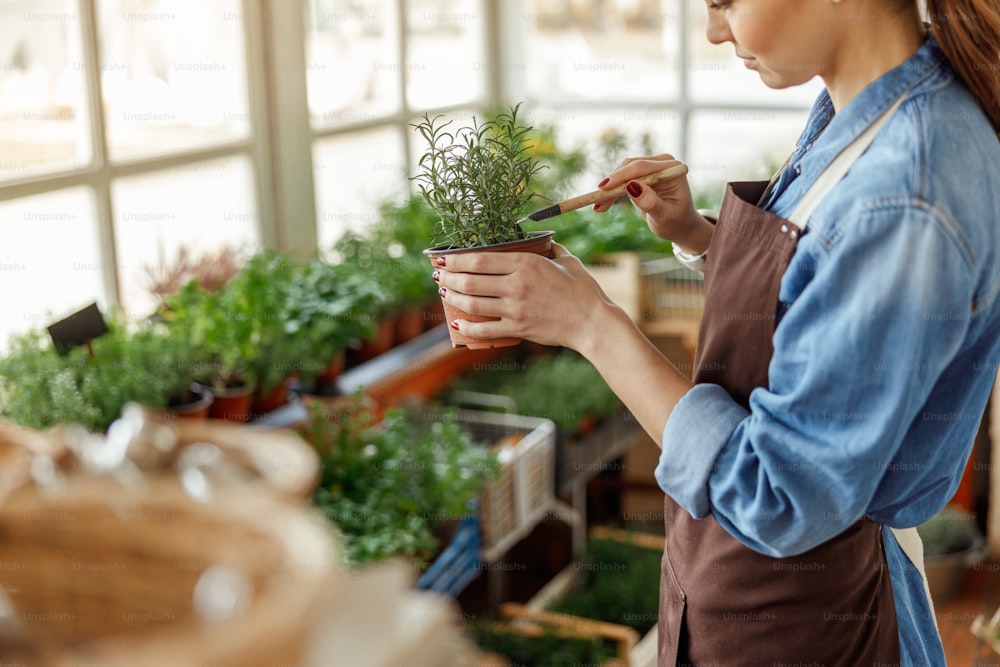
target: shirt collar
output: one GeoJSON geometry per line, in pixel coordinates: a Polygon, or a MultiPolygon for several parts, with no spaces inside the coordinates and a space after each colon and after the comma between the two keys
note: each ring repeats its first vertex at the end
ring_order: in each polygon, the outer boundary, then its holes
{"type": "Polygon", "coordinates": [[[777,199],[797,175],[801,175],[801,185],[813,183],[836,157],[902,96],[928,78],[947,67],[944,57],[929,31],[926,40],[914,55],[867,86],[838,113],[834,112],[832,101],[826,89],[820,93],[811,110],[807,124],[797,143],[788,165],[789,179],[779,179],[780,187],[775,188],[770,204],[777,199]]]}

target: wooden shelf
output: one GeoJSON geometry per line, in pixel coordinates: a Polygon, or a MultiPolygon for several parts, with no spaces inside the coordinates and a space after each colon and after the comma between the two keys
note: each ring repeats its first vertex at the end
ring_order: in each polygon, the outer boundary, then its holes
{"type": "Polygon", "coordinates": [[[415,400],[426,401],[437,395],[451,383],[455,377],[495,358],[508,348],[491,348],[483,350],[470,350],[463,347],[453,349],[446,325],[442,324],[410,341],[342,374],[338,380],[337,387],[341,394],[349,395],[361,390],[382,408],[402,405],[415,400]]]}

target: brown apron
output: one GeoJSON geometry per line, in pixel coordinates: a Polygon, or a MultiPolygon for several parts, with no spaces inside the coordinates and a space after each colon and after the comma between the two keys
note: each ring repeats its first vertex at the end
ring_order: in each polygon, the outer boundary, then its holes
{"type": "MultiPolygon", "coordinates": [[[[659,631],[659,665],[740,666],[790,664],[859,666],[900,664],[900,656],[895,609],[880,525],[861,519],[842,534],[799,556],[778,559],[760,554],[735,539],[711,516],[697,521],[667,495],[665,502],[666,541],[661,573],[659,631]]],[[[706,301],[696,357],[695,381],[719,384],[745,407],[752,389],[767,386],[781,280],[795,249],[799,234],[796,225],[757,207],[767,182],[729,184],[705,266],[706,301]]]]}

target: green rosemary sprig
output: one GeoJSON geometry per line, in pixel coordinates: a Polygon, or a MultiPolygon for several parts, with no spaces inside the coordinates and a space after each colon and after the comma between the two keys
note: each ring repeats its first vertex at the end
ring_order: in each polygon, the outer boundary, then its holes
{"type": "Polygon", "coordinates": [[[448,129],[454,122],[439,115],[432,117],[425,113],[421,122],[412,125],[428,144],[418,163],[422,172],[413,178],[426,205],[439,216],[439,231],[434,240],[436,245],[457,248],[485,246],[525,238],[517,221],[535,195],[529,187],[530,179],[542,168],[532,154],[532,145],[526,141],[533,128],[518,123],[518,105],[482,123],[473,118],[471,125],[452,131],[448,129]]]}

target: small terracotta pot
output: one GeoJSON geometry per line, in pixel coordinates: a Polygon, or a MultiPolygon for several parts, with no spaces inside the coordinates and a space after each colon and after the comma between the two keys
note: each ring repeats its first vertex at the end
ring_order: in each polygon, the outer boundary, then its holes
{"type": "Polygon", "coordinates": [[[250,412],[254,415],[264,415],[282,406],[287,402],[288,388],[287,378],[283,378],[281,382],[264,395],[259,390],[255,392],[250,412]]]}
{"type": "Polygon", "coordinates": [[[210,419],[220,419],[235,422],[246,422],[249,418],[255,391],[255,384],[230,388],[213,390],[214,399],[209,412],[210,419]]]}
{"type": "MultiPolygon", "coordinates": [[[[424,254],[429,255],[432,266],[437,267],[436,257],[479,252],[530,252],[551,258],[551,244],[554,231],[531,232],[525,239],[483,247],[453,249],[442,247],[424,250],[424,254]]],[[[453,347],[465,346],[470,349],[483,349],[515,346],[521,342],[521,338],[478,339],[469,337],[448,326],[453,347]]],[[[445,320],[449,324],[458,318],[474,322],[494,321],[499,318],[474,315],[456,308],[447,302],[443,301],[445,320]]]]}
{"type": "Polygon", "coordinates": [[[191,401],[178,404],[169,404],[164,410],[165,416],[169,419],[192,419],[203,420],[208,419],[209,411],[214,399],[213,393],[206,387],[194,382],[190,389],[191,401]]]}
{"type": "Polygon", "coordinates": [[[352,351],[353,365],[364,363],[390,350],[393,346],[395,327],[395,317],[386,317],[379,320],[375,334],[370,338],[362,340],[359,348],[352,351]]]}

